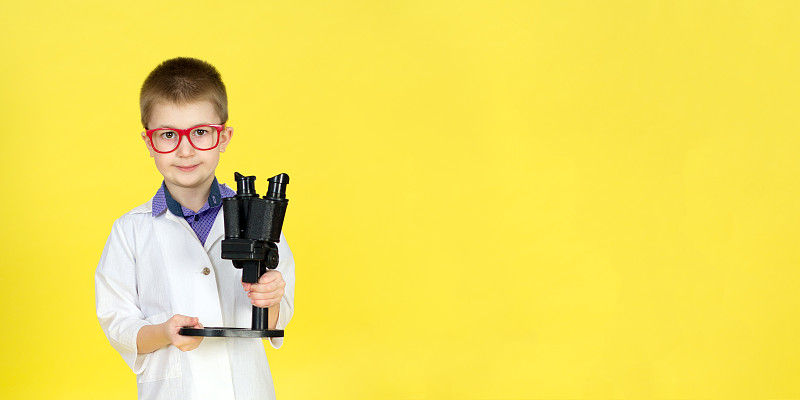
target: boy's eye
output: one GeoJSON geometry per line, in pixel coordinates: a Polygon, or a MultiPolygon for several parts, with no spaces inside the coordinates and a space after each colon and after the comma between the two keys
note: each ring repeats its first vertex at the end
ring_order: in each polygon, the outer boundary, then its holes
{"type": "Polygon", "coordinates": [[[193,130],[193,134],[196,136],[202,136],[208,133],[209,132],[205,129],[201,128],[193,130]]]}
{"type": "Polygon", "coordinates": [[[161,132],[161,137],[165,139],[173,139],[176,137],[176,133],[172,131],[161,132]]]}

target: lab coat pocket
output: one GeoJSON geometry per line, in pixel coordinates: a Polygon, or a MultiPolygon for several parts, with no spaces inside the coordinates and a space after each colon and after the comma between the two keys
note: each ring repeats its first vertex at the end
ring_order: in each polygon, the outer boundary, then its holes
{"type": "MultiPolygon", "coordinates": [[[[138,377],[138,382],[142,383],[180,377],[181,375],[180,355],[181,351],[175,346],[169,345],[148,355],[148,359],[145,367],[142,373],[138,377]]],[[[162,313],[146,318],[146,321],[152,324],[159,324],[164,322],[172,316],[168,313],[162,313]]]]}

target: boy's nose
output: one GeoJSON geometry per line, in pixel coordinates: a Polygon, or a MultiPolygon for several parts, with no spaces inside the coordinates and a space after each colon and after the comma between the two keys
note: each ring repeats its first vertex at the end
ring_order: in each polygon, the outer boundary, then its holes
{"type": "Polygon", "coordinates": [[[188,138],[189,137],[183,137],[179,144],[178,148],[175,150],[178,156],[187,156],[191,155],[194,151],[194,149],[191,144],[188,138]]]}

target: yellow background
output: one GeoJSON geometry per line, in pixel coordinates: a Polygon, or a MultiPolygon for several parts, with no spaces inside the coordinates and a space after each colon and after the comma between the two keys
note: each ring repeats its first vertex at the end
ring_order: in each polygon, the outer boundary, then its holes
{"type": "Polygon", "coordinates": [[[282,171],[291,174],[290,205],[284,230],[297,259],[296,312],[282,350],[267,349],[279,399],[769,398],[800,398],[799,284],[800,189],[797,122],[800,82],[800,3],[792,1],[421,1],[81,2],[1,0],[0,81],[2,262],[0,286],[0,399],[90,399],[135,398],[135,378],[104,337],[94,314],[93,273],[113,220],[152,197],[161,179],[139,137],[138,90],[149,71],[164,59],[183,55],[204,58],[220,68],[229,92],[233,141],[218,168],[219,180],[232,184],[233,170],[265,177],[282,171]]]}

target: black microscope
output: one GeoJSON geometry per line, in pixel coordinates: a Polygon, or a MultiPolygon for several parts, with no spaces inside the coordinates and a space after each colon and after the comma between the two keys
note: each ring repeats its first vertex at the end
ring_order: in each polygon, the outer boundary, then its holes
{"type": "MultiPolygon", "coordinates": [[[[267,194],[260,199],[255,190],[255,176],[244,176],[236,171],[237,195],[223,199],[225,239],[221,243],[221,258],[231,260],[235,268],[242,269],[242,282],[257,283],[259,278],[269,269],[275,269],[279,264],[278,245],[288,202],[285,191],[290,177],[284,173],[268,178],[269,184],[267,194]]],[[[186,336],[259,338],[284,336],[284,330],[268,330],[268,308],[252,306],[252,328],[208,327],[202,329],[182,328],[179,333],[186,336]]]]}

